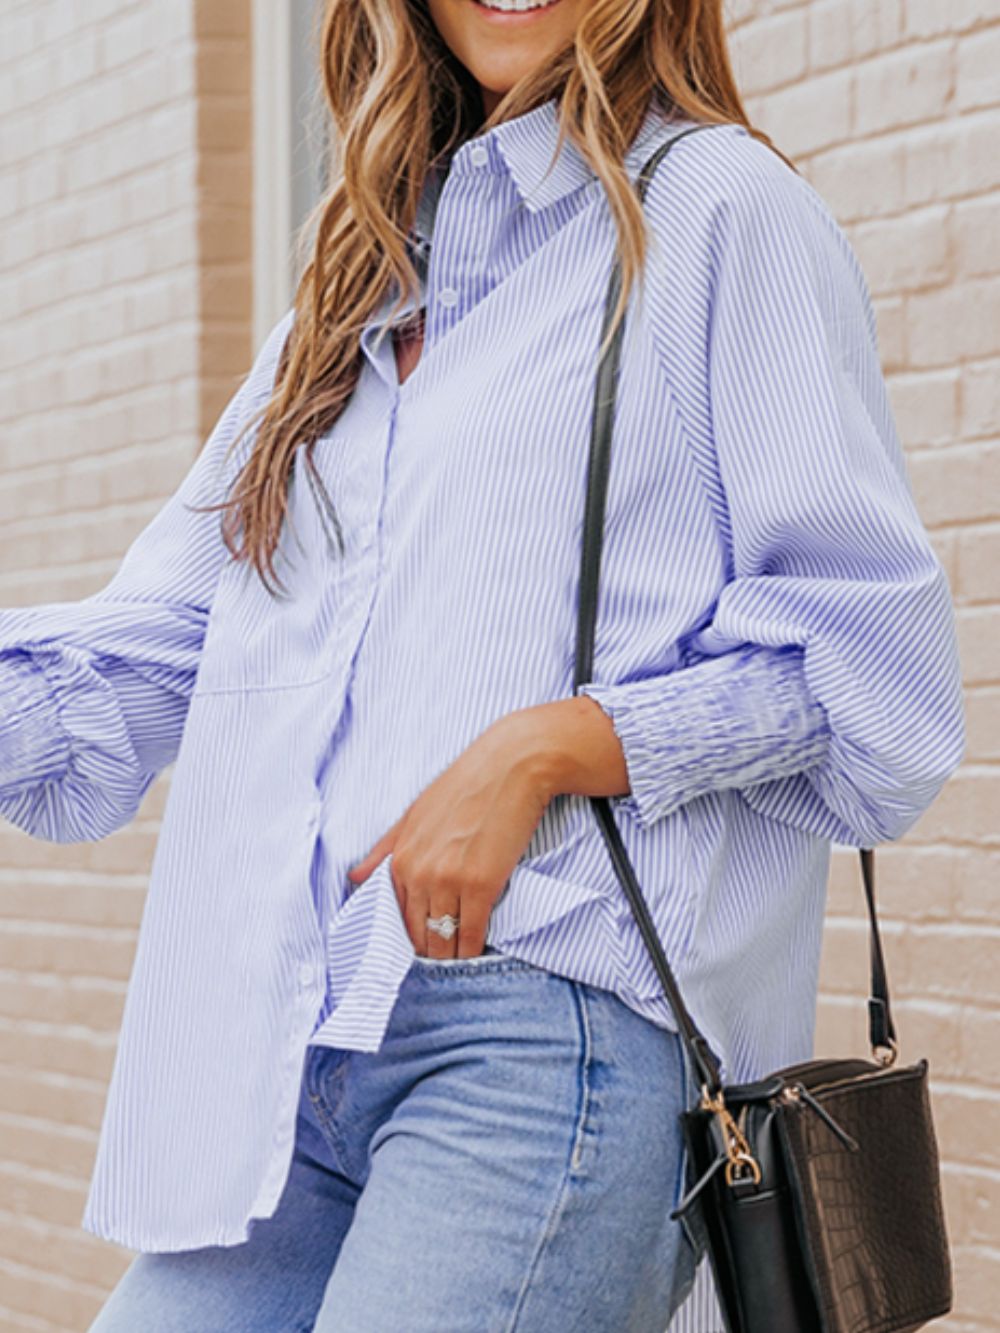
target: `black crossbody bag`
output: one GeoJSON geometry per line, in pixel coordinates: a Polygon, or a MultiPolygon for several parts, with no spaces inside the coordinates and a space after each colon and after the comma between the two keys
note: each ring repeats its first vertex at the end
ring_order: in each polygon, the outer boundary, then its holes
{"type": "MultiPolygon", "coordinates": [[[[874,899],[874,852],[859,850],[870,923],[869,1037],[873,1058],[814,1059],[783,1068],[753,1082],[721,1086],[719,1062],[690,1015],[679,992],[606,798],[590,799],[618,877],[667,996],[702,1094],[697,1104],[679,1114],[686,1154],[685,1196],[670,1215],[676,1220],[694,1209],[699,1216],[727,1333],[908,1333],[952,1309],[952,1272],[941,1198],[938,1152],[929,1097],[926,1059],[900,1067],[874,899]]],[[[606,493],[623,320],[598,365],[584,523],[574,691],[591,678],[606,493]]],[[[660,160],[681,137],[713,126],[701,124],[679,133],[653,153],[637,176],[640,201],[660,160]]],[[[601,334],[603,343],[622,282],[617,259],[609,283],[601,334]]]]}

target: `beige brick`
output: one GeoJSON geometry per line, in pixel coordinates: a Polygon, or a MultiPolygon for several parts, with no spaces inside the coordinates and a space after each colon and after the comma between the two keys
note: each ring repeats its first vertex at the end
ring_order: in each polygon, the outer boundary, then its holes
{"type": "Polygon", "coordinates": [[[939,840],[967,843],[982,843],[995,840],[997,829],[996,813],[1000,806],[1000,776],[990,769],[974,770],[965,764],[948,781],[933,803],[906,836],[914,842],[932,843],[939,840]]]}
{"type": "Polygon", "coordinates": [[[852,242],[868,278],[873,295],[918,290],[944,282],[948,276],[950,261],[947,208],[940,206],[927,208],[900,218],[880,220],[859,226],[853,231],[852,242]]]}
{"type": "Polygon", "coordinates": [[[249,37],[249,8],[242,0],[213,0],[212,4],[197,7],[195,13],[198,34],[201,39],[206,40],[219,37],[233,37],[245,40],[249,37]]]}
{"type": "Polygon", "coordinates": [[[4,871],[0,873],[0,919],[35,919],[68,925],[75,924],[136,929],[139,925],[144,900],[145,878],[138,875],[116,884],[103,877],[87,880],[82,872],[61,878],[54,876],[30,876],[22,872],[15,877],[4,871]]]}
{"type": "Polygon", "coordinates": [[[942,1188],[952,1245],[989,1244],[1000,1228],[1000,1173],[988,1169],[953,1165],[946,1161],[942,1167],[942,1188]]]}
{"type": "Polygon", "coordinates": [[[945,571],[953,599],[955,599],[955,588],[957,584],[958,534],[954,529],[930,529],[929,535],[932,546],[945,571]]]}
{"type": "Polygon", "coordinates": [[[946,105],[954,85],[954,54],[951,42],[942,41],[906,47],[896,52],[887,53],[878,60],[860,64],[855,71],[856,108],[854,130],[861,135],[921,123],[933,118],[935,110],[946,105]]]}
{"type": "Polygon", "coordinates": [[[974,1322],[968,1326],[975,1331],[997,1329],[997,1293],[1000,1289],[1000,1253],[995,1246],[978,1245],[969,1247],[958,1247],[953,1256],[954,1278],[957,1297],[955,1310],[974,1322]]]}
{"type": "Polygon", "coordinates": [[[785,152],[795,159],[846,141],[851,129],[853,74],[850,69],[839,69],[816,74],[808,84],[792,83],[767,95],[761,115],[757,118],[785,152]]]}
{"type": "Polygon", "coordinates": [[[983,926],[971,931],[964,924],[908,926],[897,950],[898,962],[895,968],[896,987],[900,994],[960,1000],[967,991],[970,977],[976,977],[976,1000],[993,1005],[1000,1003],[1000,970],[996,965],[1000,943],[1000,926],[983,926]]]}
{"type": "Polygon", "coordinates": [[[216,154],[247,150],[251,143],[248,120],[248,106],[245,96],[226,95],[213,98],[201,128],[203,145],[209,153],[216,154]]]}
{"type": "Polygon", "coordinates": [[[111,1287],[123,1273],[131,1257],[131,1251],[100,1241],[79,1229],[59,1227],[27,1216],[13,1217],[0,1211],[0,1248],[13,1262],[29,1267],[38,1262],[38,1255],[58,1245],[60,1275],[70,1281],[103,1287],[111,1287]]]}
{"type": "MultiPolygon", "coordinates": [[[[950,1079],[962,1077],[964,1071],[960,1043],[959,1015],[951,1005],[907,998],[898,994],[894,972],[890,967],[889,977],[893,1017],[901,1063],[911,1063],[920,1058],[927,1058],[932,1079],[950,1079]]],[[[867,1007],[868,983],[860,980],[853,993],[824,991],[820,998],[817,1020],[815,1050],[825,1058],[874,1058],[870,1047],[867,1007]]]]}
{"type": "Polygon", "coordinates": [[[741,86],[747,93],[758,94],[802,79],[807,70],[808,24],[807,10],[797,9],[767,16],[742,30],[733,41],[733,58],[741,86]]]}
{"type": "Polygon", "coordinates": [[[1000,1011],[978,1003],[974,1006],[964,1007],[959,1013],[959,1045],[961,1070],[964,1076],[973,1083],[986,1085],[994,1089],[1000,1089],[1000,1011]]]}
{"type": "MultiPolygon", "coordinates": [[[[895,988],[891,991],[893,1018],[899,1050],[898,1060],[902,1063],[912,1063],[921,1058],[927,1058],[931,1080],[968,1078],[969,1069],[963,1060],[961,1048],[961,1015],[954,1005],[946,1002],[939,1003],[905,996],[895,988]]],[[[890,985],[894,987],[894,977],[890,977],[890,985]]]]}
{"type": "Polygon", "coordinates": [[[888,50],[898,44],[901,35],[904,0],[857,0],[850,0],[843,8],[845,22],[849,25],[852,41],[852,54],[856,61],[888,50]]]}
{"type": "Polygon", "coordinates": [[[911,39],[925,39],[948,33],[962,33],[982,23],[996,22],[997,16],[994,0],[949,0],[945,6],[937,0],[907,0],[904,10],[904,34],[911,39]]]}
{"type": "Polygon", "coordinates": [[[956,136],[958,153],[954,166],[953,187],[954,192],[963,196],[982,192],[1000,185],[1000,156],[996,152],[996,112],[989,111],[984,113],[969,113],[956,122],[959,128],[956,136]]]}
{"type": "Polygon", "coordinates": [[[819,996],[817,1011],[815,1049],[829,1058],[859,1056],[865,1057],[867,1053],[867,1031],[863,999],[849,994],[833,994],[825,989],[819,996]]]}
{"type": "MultiPolygon", "coordinates": [[[[953,848],[934,845],[923,846],[904,840],[879,847],[875,856],[875,896],[880,915],[904,924],[951,920],[955,914],[959,890],[961,863],[953,848]]],[[[837,858],[838,873],[831,875],[830,913],[856,918],[864,912],[864,889],[856,854],[844,851],[837,858]]]]}
{"type": "Polygon", "coordinates": [[[912,455],[907,463],[919,511],[924,522],[931,528],[952,522],[965,524],[1000,518],[1000,440],[982,444],[929,450],[912,455]]]}
{"type": "Polygon", "coordinates": [[[1000,354],[1000,279],[992,278],[978,282],[957,284],[931,291],[913,293],[907,298],[908,316],[908,349],[911,365],[932,368],[979,356],[1000,354]]]}
{"type": "Polygon", "coordinates": [[[127,980],[131,967],[135,944],[134,932],[130,931],[58,926],[48,923],[12,923],[8,922],[0,939],[0,966],[16,971],[46,972],[61,975],[91,975],[127,980]]]}
{"type": "MultiPolygon", "coordinates": [[[[12,1071],[0,1065],[0,1113],[22,1117],[32,1117],[99,1132],[106,1092],[104,1084],[88,1080],[26,1070],[12,1071]]],[[[0,1160],[0,1174],[6,1165],[0,1160]]],[[[0,1197],[6,1197],[1,1188],[0,1197]]]]}
{"type": "MultiPolygon", "coordinates": [[[[830,915],[827,920],[821,960],[821,984],[824,991],[854,995],[860,998],[867,994],[868,980],[868,934],[866,922],[859,917],[842,918],[830,915]]],[[[891,972],[898,947],[901,929],[896,923],[881,921],[880,927],[887,967],[891,972]]]]}
{"type": "Polygon", "coordinates": [[[950,444],[959,437],[959,396],[961,381],[960,372],[951,366],[934,371],[906,372],[888,377],[889,395],[900,436],[909,449],[924,448],[930,445],[950,444]]]}
{"type": "Polygon", "coordinates": [[[995,106],[1000,102],[1000,86],[996,74],[1000,59],[1000,25],[970,34],[958,47],[957,66],[956,104],[962,110],[995,106]]]}
{"type": "Polygon", "coordinates": [[[999,683],[1000,679],[1000,656],[996,649],[1000,632],[1000,608],[995,606],[960,608],[955,616],[964,681],[970,685],[999,683]]]}
{"type": "Polygon", "coordinates": [[[0,1166],[0,1196],[9,1210],[16,1215],[37,1218],[61,1227],[77,1227],[86,1196],[86,1184],[71,1176],[62,1175],[50,1169],[43,1170],[21,1165],[9,1166],[3,1162],[0,1166]]]}
{"type": "Polygon", "coordinates": [[[944,199],[954,199],[981,193],[995,183],[992,161],[993,140],[988,116],[973,116],[962,120],[942,119],[916,128],[902,138],[904,196],[907,207],[916,207],[944,199]],[[966,188],[966,177],[976,180],[976,187],[966,188]]]}
{"type": "Polygon", "coordinates": [[[875,298],[873,303],[877,326],[877,337],[881,364],[884,373],[889,376],[898,369],[906,366],[906,347],[907,331],[905,298],[894,296],[889,298],[875,298]]]}
{"type": "Polygon", "coordinates": [[[87,1329],[99,1310],[103,1299],[100,1289],[66,1281],[57,1274],[36,1267],[7,1264],[4,1276],[3,1298],[13,1309],[38,1314],[58,1325],[72,1329],[87,1329]]]}
{"type": "MultiPolygon", "coordinates": [[[[35,1116],[25,1117],[2,1114],[0,1118],[0,1127],[6,1155],[17,1160],[23,1168],[54,1172],[87,1183],[91,1174],[96,1148],[96,1137],[72,1126],[49,1126],[35,1116]]],[[[0,1219],[0,1238],[5,1233],[0,1219]]],[[[17,1254],[8,1253],[6,1257],[18,1258],[17,1254]]]]}
{"type": "Polygon", "coordinates": [[[0,1063],[42,1073],[64,1074],[89,1079],[110,1079],[117,1039],[113,1034],[94,1032],[80,1026],[56,1027],[47,1021],[19,1021],[15,1023],[0,1020],[0,1063]]]}
{"type": "Polygon", "coordinates": [[[35,50],[37,41],[37,19],[32,11],[14,11],[6,10],[2,15],[2,25],[0,25],[0,50],[4,64],[19,61],[35,50]]]}
{"type": "Polygon", "coordinates": [[[959,277],[984,277],[994,275],[1000,270],[1000,259],[997,252],[996,238],[1000,231],[1000,197],[992,195],[985,198],[959,201],[953,206],[951,219],[952,251],[959,277]]]}
{"type": "Polygon", "coordinates": [[[1000,1126],[1000,1094],[939,1081],[933,1087],[934,1108],[937,1133],[943,1157],[957,1164],[995,1168],[995,1154],[993,1149],[1000,1126]]]}
{"type": "Polygon", "coordinates": [[[1000,525],[982,525],[963,530],[958,539],[958,582],[957,593],[965,603],[990,603],[996,600],[1000,589],[998,582],[1000,567],[1000,525]]]}
{"type": "Polygon", "coordinates": [[[0,1325],[6,1333],[72,1333],[74,1331],[63,1328],[30,1314],[20,1313],[11,1310],[0,1301],[0,1325]]]}
{"type": "Polygon", "coordinates": [[[5,1019],[31,1021],[43,1012],[51,1023],[80,1024],[93,1031],[116,1034],[120,1024],[125,998],[125,984],[103,978],[59,977],[46,974],[28,974],[11,970],[0,970],[0,1015],[5,1019]]]}
{"type": "Polygon", "coordinates": [[[963,438],[992,437],[996,435],[1000,424],[1000,360],[992,359],[963,367],[961,383],[961,404],[960,425],[963,438]]]}
{"type": "Polygon", "coordinates": [[[58,870],[76,868],[89,874],[112,875],[137,873],[145,870],[150,863],[155,846],[156,826],[145,821],[161,813],[165,794],[156,789],[170,780],[166,774],[151,787],[135,820],[124,828],[99,841],[76,844],[51,844],[39,839],[31,838],[8,826],[0,827],[0,839],[4,847],[4,864],[14,869],[31,868],[58,870]]]}
{"type": "Polygon", "coordinates": [[[954,900],[956,916],[970,923],[997,924],[996,889],[998,871],[1000,867],[1000,850],[993,841],[981,847],[951,848],[953,867],[954,900]]]}
{"type": "Polygon", "coordinates": [[[986,688],[969,692],[966,709],[969,732],[968,757],[973,762],[994,762],[1000,759],[1000,689],[986,688]]]}

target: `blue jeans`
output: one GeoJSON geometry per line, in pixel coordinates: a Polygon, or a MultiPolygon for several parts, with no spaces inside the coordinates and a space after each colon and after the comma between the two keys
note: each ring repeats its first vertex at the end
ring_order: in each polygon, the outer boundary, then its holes
{"type": "Polygon", "coordinates": [[[249,1240],[235,1246],[136,1255],[93,1325],[90,1333],[556,1333],[663,1333],[694,1280],[695,1252],[688,1233],[667,1215],[681,1193],[679,1111],[696,1097],[679,1037],[650,1023],[613,994],[491,950],[473,959],[442,961],[417,957],[402,985],[380,1051],[370,1053],[310,1045],[306,1056],[294,1156],[286,1186],[273,1217],[253,1221],[249,1240]]]}

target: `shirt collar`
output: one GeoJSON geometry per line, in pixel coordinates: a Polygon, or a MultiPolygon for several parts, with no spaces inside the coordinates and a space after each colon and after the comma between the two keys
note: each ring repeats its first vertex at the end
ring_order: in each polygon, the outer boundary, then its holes
{"type": "MultiPolygon", "coordinates": [[[[509,172],[522,204],[533,213],[550,206],[575,190],[599,178],[571,139],[566,139],[555,162],[550,165],[558,137],[558,101],[555,97],[462,143],[453,153],[449,164],[430,170],[417,207],[414,231],[420,243],[430,245],[438,194],[446,173],[468,174],[485,169],[509,172]]],[[[651,100],[638,131],[625,154],[625,168],[634,181],[654,143],[668,126],[681,128],[696,122],[677,117],[671,119],[651,100]]]]}

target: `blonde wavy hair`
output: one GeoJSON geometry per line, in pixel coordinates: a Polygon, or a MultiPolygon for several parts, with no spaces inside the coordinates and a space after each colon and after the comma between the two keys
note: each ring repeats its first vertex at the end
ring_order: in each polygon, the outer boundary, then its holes
{"type": "MultiPolygon", "coordinates": [[[[557,57],[516,84],[485,119],[478,85],[441,39],[424,0],[326,0],[317,29],[322,93],[339,151],[329,187],[301,230],[316,235],[294,293],[294,320],[281,353],[270,399],[242,425],[232,448],[255,426],[253,445],[225,501],[205,509],[224,509],[221,533],[233,558],[250,560],[269,592],[296,447],[303,442],[313,481],[323,487],[312,456],[316,442],[343,411],[361,372],[360,331],[395,283],[401,293],[392,313],[420,289],[406,246],[427,171],[446,162],[462,141],[555,97],[559,108],[558,150],[568,136],[604,185],[615,225],[622,270],[622,289],[613,320],[620,320],[647,253],[644,214],[622,161],[653,96],[669,114],[712,123],[738,122],[796,169],[765,134],[749,124],[732,72],[720,0],[591,0],[570,43],[557,57]]],[[[324,497],[342,547],[342,533],[329,497],[324,497]]]]}

